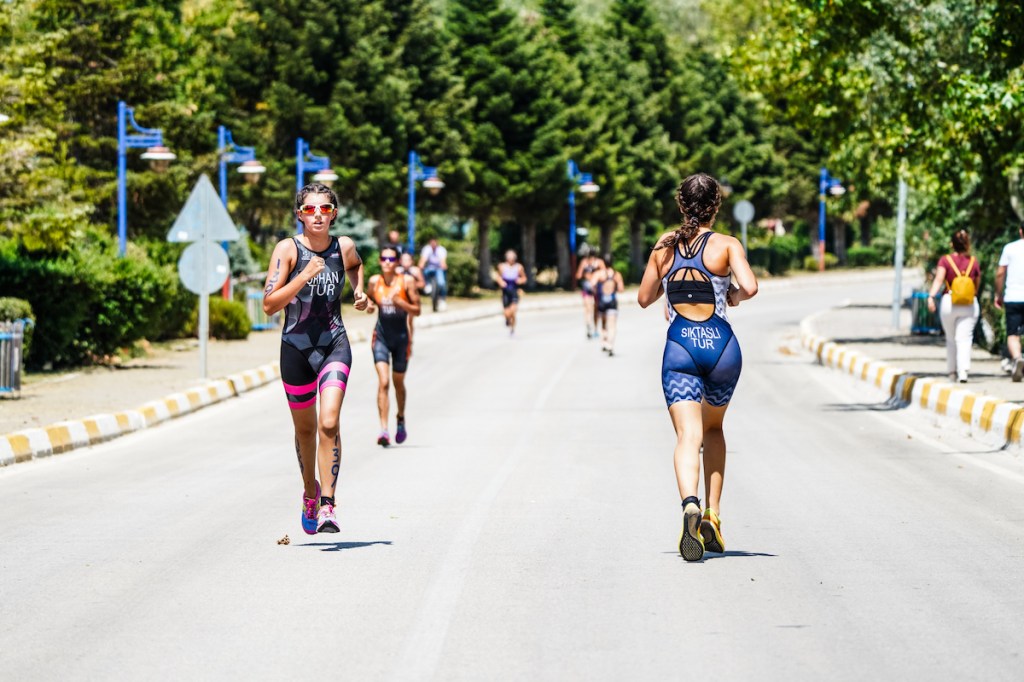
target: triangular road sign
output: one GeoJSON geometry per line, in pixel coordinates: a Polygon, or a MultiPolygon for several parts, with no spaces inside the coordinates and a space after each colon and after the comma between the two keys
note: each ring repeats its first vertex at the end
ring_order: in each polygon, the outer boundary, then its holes
{"type": "Polygon", "coordinates": [[[218,242],[237,240],[240,235],[207,175],[203,174],[196,183],[185,205],[177,217],[167,236],[169,242],[191,242],[203,239],[218,242]]]}

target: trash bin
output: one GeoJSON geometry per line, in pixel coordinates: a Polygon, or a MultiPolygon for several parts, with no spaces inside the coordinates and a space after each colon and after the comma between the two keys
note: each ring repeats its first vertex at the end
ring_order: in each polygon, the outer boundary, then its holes
{"type": "Polygon", "coordinates": [[[911,296],[911,334],[925,334],[942,333],[942,327],[938,312],[940,299],[936,296],[936,310],[933,314],[927,307],[928,291],[914,289],[911,296]]]}
{"type": "Polygon", "coordinates": [[[8,395],[19,398],[21,385],[22,356],[25,321],[21,320],[0,322],[0,395],[8,395]]]}
{"type": "Polygon", "coordinates": [[[263,309],[263,291],[256,289],[249,289],[246,293],[246,306],[253,330],[263,330],[272,329],[278,327],[280,323],[280,313],[276,313],[271,316],[267,316],[263,309]]]}

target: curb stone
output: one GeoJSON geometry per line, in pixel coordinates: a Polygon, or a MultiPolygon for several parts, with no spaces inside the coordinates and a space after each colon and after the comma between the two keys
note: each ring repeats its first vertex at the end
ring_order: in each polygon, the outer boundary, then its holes
{"type": "Polygon", "coordinates": [[[801,320],[800,331],[801,345],[815,355],[818,363],[848,374],[885,392],[889,404],[895,407],[907,407],[924,411],[946,425],[954,425],[964,430],[965,435],[1003,446],[1021,446],[1024,423],[1024,406],[987,395],[975,393],[947,380],[916,376],[900,368],[877,361],[861,353],[846,348],[816,333],[813,321],[823,313],[818,313],[801,320]]]}
{"type": "MultiPolygon", "coordinates": [[[[0,436],[0,467],[46,457],[93,445],[185,415],[267,385],[280,377],[279,365],[277,361],[233,374],[160,399],[148,402],[135,409],[111,414],[97,414],[78,420],[60,422],[44,427],[21,430],[0,436]]],[[[496,303],[488,302],[464,309],[433,314],[416,322],[417,330],[496,317],[502,314],[496,303]]],[[[540,311],[579,305],[579,298],[571,293],[566,295],[546,297],[538,301],[525,300],[520,309],[526,311],[540,311]]],[[[353,344],[368,342],[369,336],[361,330],[354,330],[349,339],[353,344]]]]}

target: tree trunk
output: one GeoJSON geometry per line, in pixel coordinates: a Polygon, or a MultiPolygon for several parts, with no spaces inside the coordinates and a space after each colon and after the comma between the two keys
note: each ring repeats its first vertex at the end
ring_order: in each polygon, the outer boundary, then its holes
{"type": "Polygon", "coordinates": [[[536,264],[537,260],[536,247],[536,243],[537,227],[535,222],[529,221],[522,227],[522,236],[523,264],[527,277],[526,289],[531,291],[535,289],[536,283],[536,264]]]}
{"type": "Polygon", "coordinates": [[[375,223],[374,230],[376,241],[378,246],[388,243],[387,235],[389,219],[387,210],[381,210],[373,216],[375,223]]]}
{"type": "Polygon", "coordinates": [[[833,225],[834,233],[834,252],[840,264],[846,264],[846,236],[847,226],[844,222],[836,220],[833,225]]]}
{"type": "Polygon", "coordinates": [[[574,275],[572,268],[568,244],[568,229],[564,227],[556,227],[555,231],[556,237],[556,253],[558,276],[558,285],[565,289],[571,288],[574,275]]]}
{"type": "Polygon", "coordinates": [[[478,273],[478,283],[481,288],[486,289],[495,288],[491,275],[490,236],[490,230],[489,219],[477,219],[477,226],[478,230],[477,253],[479,262],[478,273]]]}
{"type": "Polygon", "coordinates": [[[638,281],[640,278],[645,267],[643,232],[642,226],[631,225],[630,230],[630,256],[629,254],[630,266],[629,281],[638,281]]]}

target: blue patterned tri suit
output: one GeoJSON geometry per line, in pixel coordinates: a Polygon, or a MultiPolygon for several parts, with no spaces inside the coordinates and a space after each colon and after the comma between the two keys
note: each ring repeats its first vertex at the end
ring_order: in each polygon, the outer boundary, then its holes
{"type": "Polygon", "coordinates": [[[703,251],[713,232],[709,231],[697,237],[688,245],[681,242],[675,247],[673,264],[663,283],[670,307],[671,316],[663,358],[662,375],[663,392],[668,406],[680,401],[705,401],[712,406],[725,406],[733,395],[742,367],[741,351],[726,314],[730,274],[720,275],[710,272],[703,262],[703,251]],[[684,314],[693,315],[690,304],[714,304],[714,312],[705,320],[688,319],[684,314]]]}

